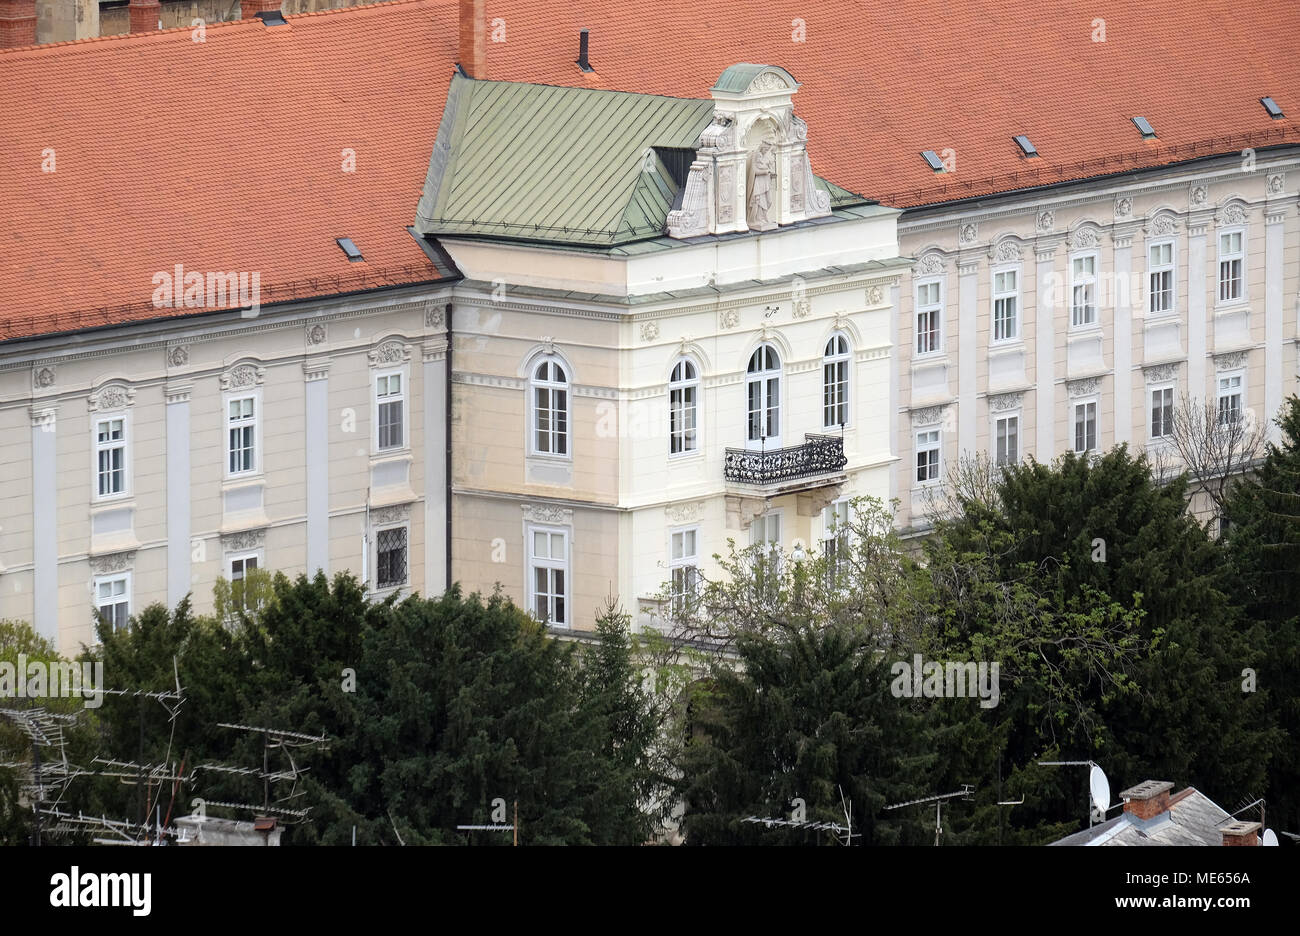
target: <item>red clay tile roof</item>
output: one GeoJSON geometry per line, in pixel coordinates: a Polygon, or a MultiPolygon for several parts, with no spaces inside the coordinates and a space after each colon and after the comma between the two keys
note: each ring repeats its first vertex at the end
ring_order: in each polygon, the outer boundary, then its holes
{"type": "Polygon", "coordinates": [[[944,4],[911,0],[659,0],[631,5],[624,0],[586,0],[580,3],[487,0],[487,16],[505,19],[506,43],[487,43],[488,78],[580,85],[701,98],[730,63],[751,62],[781,65],[803,84],[794,107],[809,126],[809,152],[816,173],[848,189],[903,207],[970,197],[1279,143],[1300,143],[1300,2],[1282,0],[956,0],[944,4]],[[919,156],[923,150],[956,151],[956,174],[935,174],[919,156]],[[576,64],[579,29],[589,28],[592,74],[583,75],[576,64]],[[1027,134],[1041,158],[1022,159],[1011,137],[1027,134]],[[1129,118],[1148,117],[1159,137],[1146,143],[1129,118]],[[1288,119],[1272,120],[1258,101],[1272,95],[1288,119]],[[1095,20],[1104,20],[1104,42],[1094,42],[1095,20]]]}
{"type": "MultiPolygon", "coordinates": [[[[409,234],[457,49],[456,0],[400,1],[287,18],[290,25],[267,28],[259,20],[210,25],[205,43],[194,43],[188,29],[0,51],[4,130],[0,137],[0,339],[154,316],[151,276],[182,262],[187,270],[260,271],[263,303],[437,277],[409,234]],[[333,241],[350,235],[367,259],[350,265],[333,241]],[[357,150],[356,173],[340,172],[343,148],[357,150]],[[55,149],[57,172],[39,171],[45,148],[55,149]]],[[[486,43],[489,78],[704,98],[724,67],[742,61],[779,64],[804,83],[794,105],[809,126],[809,150],[816,173],[847,188],[904,208],[1300,140],[1300,5],[1288,0],[961,0],[943,5],[906,0],[766,0],[654,0],[487,0],[487,27],[506,41],[486,43]],[[933,174],[918,154],[953,149],[957,173],[933,174]],[[592,73],[584,75],[575,63],[580,28],[590,28],[592,73]],[[1024,161],[1010,138],[1028,134],[1042,158],[1024,161]],[[1129,120],[1147,116],[1159,139],[1145,142],[1129,120]],[[1288,117],[1272,121],[1258,101],[1273,96],[1288,117]],[[1096,19],[1105,19],[1105,42],[1093,42],[1096,19]]]]}
{"type": "Polygon", "coordinates": [[[189,28],[37,46],[0,54],[0,340],[199,310],[154,308],[154,274],[182,264],[186,271],[259,273],[262,303],[438,279],[438,272],[409,233],[455,60],[455,0],[420,0],[293,16],[287,26],[265,27],[259,19],[210,24],[204,42],[194,42],[189,28]],[[350,236],[366,260],[351,264],[334,241],[350,236]],[[344,149],[355,150],[355,172],[343,172],[344,149]],[[43,151],[53,149],[55,172],[42,172],[43,151]]]}

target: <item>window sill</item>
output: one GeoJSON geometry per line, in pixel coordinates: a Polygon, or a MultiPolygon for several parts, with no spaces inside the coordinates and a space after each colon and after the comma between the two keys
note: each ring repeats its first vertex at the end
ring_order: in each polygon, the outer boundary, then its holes
{"type": "Polygon", "coordinates": [[[670,464],[677,463],[683,463],[700,460],[703,460],[704,456],[702,448],[698,448],[688,451],[676,453],[669,453],[668,457],[670,464]]]}
{"type": "Polygon", "coordinates": [[[123,506],[133,506],[134,494],[129,491],[117,494],[101,496],[96,496],[91,500],[90,509],[92,514],[118,509],[123,506]]]}
{"type": "Polygon", "coordinates": [[[1007,354],[1023,352],[1025,348],[1023,337],[999,340],[990,342],[988,352],[990,357],[1002,354],[1007,354]]]}
{"type": "Polygon", "coordinates": [[[223,492],[240,489],[245,487],[264,486],[265,482],[265,477],[262,471],[246,472],[223,477],[222,488],[223,492]]]}
{"type": "Polygon", "coordinates": [[[1104,333],[1102,325],[1096,321],[1092,323],[1079,325],[1069,325],[1068,334],[1070,338],[1085,338],[1102,337],[1104,333]]]}

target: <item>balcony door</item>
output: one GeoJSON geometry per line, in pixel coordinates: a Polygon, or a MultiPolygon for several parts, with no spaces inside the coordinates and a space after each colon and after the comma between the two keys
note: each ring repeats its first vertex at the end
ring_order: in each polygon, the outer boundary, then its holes
{"type": "Polygon", "coordinates": [[[747,368],[747,430],[746,445],[748,449],[769,451],[781,448],[780,413],[781,383],[781,362],[777,350],[769,344],[759,346],[752,355],[747,368]]]}

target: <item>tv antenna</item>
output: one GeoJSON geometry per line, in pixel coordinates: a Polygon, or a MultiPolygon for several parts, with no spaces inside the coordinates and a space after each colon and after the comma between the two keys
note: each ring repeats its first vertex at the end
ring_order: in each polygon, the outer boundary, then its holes
{"type": "Polygon", "coordinates": [[[934,802],[936,810],[935,825],[935,847],[939,846],[942,833],[941,811],[944,804],[947,800],[957,798],[968,800],[973,795],[974,787],[969,784],[963,784],[962,791],[916,799],[885,806],[886,811],[908,806],[934,802]]]}
{"type": "Polygon", "coordinates": [[[846,821],[846,825],[825,821],[787,819],[782,817],[764,817],[748,816],[740,821],[748,823],[761,824],[768,828],[785,828],[831,832],[839,843],[846,846],[851,845],[853,838],[861,838],[861,833],[852,832],[852,801],[845,798],[841,787],[837,784],[846,821]]]}
{"type": "Polygon", "coordinates": [[[517,799],[513,801],[514,824],[464,824],[455,826],[457,830],[466,831],[484,831],[513,832],[513,846],[518,847],[518,836],[519,825],[518,812],[518,803],[517,799]]]}

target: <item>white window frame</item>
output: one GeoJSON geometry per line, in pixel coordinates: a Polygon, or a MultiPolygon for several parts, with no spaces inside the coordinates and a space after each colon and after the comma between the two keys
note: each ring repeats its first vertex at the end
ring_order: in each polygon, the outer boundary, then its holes
{"type": "Polygon", "coordinates": [[[1070,307],[1070,329],[1090,329],[1098,326],[1100,318],[1098,302],[1098,287],[1099,251],[1087,251],[1069,255],[1070,307]],[[1080,287],[1090,287],[1089,299],[1081,306],[1076,303],[1076,290],[1080,287]],[[1085,260],[1091,260],[1092,269],[1091,274],[1076,274],[1076,264],[1085,260]],[[1091,313],[1091,318],[1081,319],[1080,310],[1091,313]]]}
{"type": "Polygon", "coordinates": [[[827,574],[832,582],[840,570],[851,547],[851,535],[852,509],[851,498],[846,496],[837,499],[823,509],[821,518],[822,524],[821,550],[823,556],[827,561],[827,574]]]}
{"type": "MultiPolygon", "coordinates": [[[[128,570],[123,572],[94,576],[92,583],[93,604],[97,614],[101,612],[103,607],[99,593],[101,585],[123,582],[123,593],[120,600],[114,600],[108,603],[115,607],[120,604],[126,604],[126,623],[124,627],[128,625],[131,613],[132,596],[132,572],[128,570]]],[[[114,632],[119,629],[115,617],[111,618],[114,632]]]]}
{"type": "Polygon", "coordinates": [[[377,455],[385,455],[409,451],[412,445],[409,434],[411,396],[408,366],[394,368],[372,369],[371,373],[372,421],[372,451],[377,455]],[[394,402],[401,403],[401,427],[402,439],[401,444],[394,446],[380,447],[380,407],[394,402]],[[396,394],[387,394],[381,398],[379,391],[380,381],[395,376],[399,379],[400,391],[396,394]]]}
{"type": "MultiPolygon", "coordinates": [[[[1021,441],[1023,436],[1022,427],[1022,414],[1020,410],[993,413],[991,422],[992,460],[995,467],[1013,466],[1020,463],[1022,454],[1021,441]],[[1010,424],[1011,420],[1015,420],[1014,451],[1003,452],[1000,425],[1004,423],[1010,424]]],[[[1006,439],[1011,438],[1009,431],[1006,439]]]]}
{"type": "MultiPolygon", "coordinates": [[[[263,417],[261,388],[247,390],[233,391],[223,394],[222,411],[223,441],[223,469],[225,478],[240,478],[255,477],[263,474],[263,417]],[[232,427],[230,416],[230,405],[236,400],[253,399],[253,410],[251,421],[253,431],[252,468],[231,471],[231,455],[230,434],[232,427]]],[[[241,421],[241,428],[246,424],[241,421]]]]}
{"type": "Polygon", "coordinates": [[[1216,427],[1226,424],[1223,415],[1223,400],[1237,397],[1236,420],[1245,419],[1246,399],[1246,373],[1244,369],[1216,373],[1216,427]],[[1230,385],[1233,380],[1237,382],[1235,386],[1230,385]],[[1230,384],[1227,388],[1223,387],[1225,382],[1230,384]]]}
{"type": "Polygon", "coordinates": [[[528,452],[530,456],[567,461],[573,460],[573,370],[565,359],[555,354],[544,354],[536,357],[529,363],[527,400],[529,433],[528,452]],[[564,428],[558,430],[553,426],[547,430],[549,447],[553,450],[543,450],[538,444],[539,426],[538,393],[541,389],[549,392],[547,413],[563,413],[564,428]],[[548,378],[544,381],[537,376],[542,366],[548,364],[559,368],[564,376],[563,382],[550,379],[554,371],[548,371],[548,378]],[[564,392],[563,407],[555,407],[555,393],[564,392]],[[563,438],[564,452],[555,452],[556,440],[563,438]]]}
{"type": "Polygon", "coordinates": [[[823,347],[822,368],[822,429],[833,429],[846,428],[851,424],[852,412],[851,402],[852,398],[853,345],[847,334],[836,330],[827,339],[823,347]],[[828,369],[843,367],[843,377],[841,381],[837,375],[833,383],[827,381],[828,369]],[[842,341],[845,351],[828,354],[827,349],[836,341],[842,341]],[[836,408],[843,414],[843,420],[836,422],[828,422],[827,418],[836,408]],[[829,396],[832,386],[839,388],[842,393],[842,399],[830,400],[829,396]]]}
{"type": "Polygon", "coordinates": [[[1162,239],[1148,242],[1147,247],[1147,314],[1152,317],[1171,315],[1177,312],[1177,250],[1176,241],[1172,239],[1162,239]],[[1169,290],[1157,290],[1154,285],[1156,275],[1169,277],[1169,290]],[[1166,262],[1156,262],[1152,256],[1153,252],[1168,248],[1170,259],[1166,262]],[[1168,294],[1168,307],[1156,309],[1156,297],[1164,293],[1168,294]]]}
{"type": "Polygon", "coordinates": [[[750,449],[769,448],[780,448],[782,435],[782,398],[784,390],[784,359],[780,349],[775,343],[769,341],[758,344],[746,359],[745,384],[745,431],[746,447],[750,449]],[[777,363],[775,368],[770,366],[770,360],[766,355],[762,358],[763,368],[757,371],[750,371],[750,365],[765,349],[774,357],[777,363]],[[753,389],[757,385],[759,394],[759,410],[752,409],[753,389]],[[753,437],[755,413],[760,414],[759,437],[753,437]],[[775,432],[769,435],[763,434],[775,422],[775,432]]]}
{"type": "Polygon", "coordinates": [[[1220,307],[1240,304],[1248,301],[1247,234],[1245,226],[1237,225],[1216,230],[1216,306],[1220,307]],[[1223,298],[1223,264],[1234,262],[1239,263],[1239,283],[1238,296],[1223,298]],[[1240,250],[1236,252],[1225,252],[1223,248],[1223,239],[1234,235],[1240,237],[1240,250]]]}
{"type": "MultiPolygon", "coordinates": [[[[240,577],[236,578],[234,566],[237,562],[246,563],[251,559],[254,563],[254,569],[265,569],[263,550],[259,549],[228,553],[224,555],[224,574],[232,588],[232,599],[235,583],[246,579],[248,570],[246,565],[241,571],[240,577]]],[[[241,597],[240,608],[245,610],[247,606],[241,597]]]]}
{"type": "MultiPolygon", "coordinates": [[[[943,432],[941,426],[930,426],[917,428],[914,434],[914,458],[912,479],[914,487],[926,487],[936,485],[942,480],[943,464],[943,432]],[[920,457],[922,453],[932,453],[936,453],[936,457],[933,461],[933,477],[919,478],[921,468],[920,457]]],[[[932,469],[927,457],[927,473],[932,469]]]]}
{"type": "Polygon", "coordinates": [[[1021,298],[1021,269],[1019,265],[1009,265],[991,268],[990,344],[1014,343],[1021,339],[1020,324],[1021,298]],[[999,303],[1010,303],[1011,308],[1009,333],[999,336],[999,303]],[[1010,275],[1014,281],[1010,289],[1003,284],[1003,288],[999,290],[998,279],[1010,275]]]}
{"type": "MultiPolygon", "coordinates": [[[[550,627],[569,629],[573,628],[572,587],[572,539],[570,528],[539,524],[525,524],[526,587],[528,612],[535,618],[550,627]],[[538,595],[536,587],[536,572],[538,568],[562,571],[563,579],[563,592],[547,592],[551,599],[548,603],[548,609],[553,608],[553,600],[558,597],[564,601],[564,621],[547,620],[538,615],[536,608],[538,595]],[[552,556],[540,557],[535,554],[535,537],[537,533],[562,536],[563,559],[556,559],[552,556]]],[[[548,539],[548,553],[552,542],[548,539]]],[[[554,584],[552,579],[547,584],[554,584]]]]}
{"type": "Polygon", "coordinates": [[[689,606],[699,594],[700,572],[700,544],[701,528],[698,524],[669,528],[668,557],[671,609],[676,616],[689,610],[689,606]],[[682,545],[681,556],[677,555],[677,542],[679,538],[682,545]],[[693,549],[689,554],[686,548],[688,538],[693,549]],[[686,581],[679,582],[679,576],[686,581]]]}
{"type": "Polygon", "coordinates": [[[1171,427],[1174,410],[1176,406],[1175,393],[1175,384],[1171,382],[1162,382],[1147,385],[1148,415],[1148,438],[1151,443],[1163,443],[1171,440],[1172,431],[1171,427]],[[1161,427],[1167,431],[1158,435],[1154,432],[1155,428],[1156,393],[1162,395],[1169,394],[1169,404],[1166,415],[1163,411],[1164,407],[1163,400],[1160,405],[1162,409],[1161,427]]]}
{"type": "Polygon", "coordinates": [[[669,456],[674,458],[698,455],[700,451],[701,395],[702,382],[698,363],[690,356],[680,356],[673,362],[668,387],[669,431],[669,456]],[[690,414],[690,428],[676,427],[679,413],[683,424],[687,413],[690,414]],[[681,447],[674,451],[679,439],[681,447]],[[680,367],[682,376],[676,377],[680,367]],[[681,403],[676,402],[679,394],[681,403]]]}
{"type": "MultiPolygon", "coordinates": [[[[773,581],[778,583],[782,570],[782,544],[786,531],[784,521],[784,509],[776,508],[767,511],[752,520],[749,526],[750,546],[764,546],[754,558],[765,563],[770,561],[770,570],[773,581]],[[761,521],[764,525],[763,539],[756,538],[755,525],[761,521]],[[774,521],[776,531],[776,539],[767,538],[774,521]]],[[[766,590],[760,580],[759,585],[759,597],[763,597],[766,590]]]]}
{"type": "Polygon", "coordinates": [[[1094,397],[1071,399],[1071,415],[1069,426],[1072,451],[1080,455],[1099,451],[1101,446],[1100,413],[1099,399],[1094,397]],[[1091,447],[1087,445],[1086,430],[1087,409],[1088,405],[1092,407],[1093,438],[1091,447]],[[1084,409],[1085,429],[1084,448],[1079,448],[1078,426],[1079,410],[1084,409]]]}
{"type": "Polygon", "coordinates": [[[105,413],[94,413],[91,418],[92,478],[92,499],[96,502],[106,502],[131,498],[133,489],[131,448],[132,428],[129,413],[125,411],[113,411],[105,413]],[[106,494],[100,493],[100,470],[99,461],[100,453],[119,447],[122,451],[122,490],[106,494]],[[112,443],[100,443],[99,438],[99,427],[101,423],[110,423],[119,419],[122,423],[122,441],[112,443]]]}
{"type": "Polygon", "coordinates": [[[913,347],[916,358],[942,354],[944,349],[944,337],[945,285],[942,276],[918,281],[914,293],[915,312],[913,316],[914,338],[913,347]],[[931,286],[936,287],[938,299],[934,302],[922,302],[921,292],[931,286]],[[933,327],[922,330],[921,323],[923,315],[932,316],[933,327]],[[928,334],[933,333],[933,344],[926,342],[927,347],[923,351],[921,337],[923,333],[928,334]]]}
{"type": "Polygon", "coordinates": [[[410,523],[404,521],[396,523],[384,524],[373,528],[373,559],[372,592],[377,593],[386,593],[409,586],[411,579],[412,556],[410,523]],[[379,581],[380,559],[380,535],[397,530],[405,531],[405,573],[403,579],[399,582],[390,582],[382,585],[379,581]]]}

